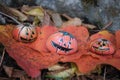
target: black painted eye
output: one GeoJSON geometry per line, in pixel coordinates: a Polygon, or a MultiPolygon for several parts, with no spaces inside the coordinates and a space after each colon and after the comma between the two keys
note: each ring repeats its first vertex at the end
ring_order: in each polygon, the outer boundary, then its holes
{"type": "Polygon", "coordinates": [[[68,43],[71,44],[71,42],[68,43]]]}
{"type": "Polygon", "coordinates": [[[106,43],[103,43],[103,46],[106,46],[106,43]]]}
{"type": "Polygon", "coordinates": [[[96,43],[99,45],[102,43],[100,42],[96,43]]]}
{"type": "Polygon", "coordinates": [[[66,44],[63,45],[66,46],[66,44]]]}
{"type": "Polygon", "coordinates": [[[26,31],[26,35],[29,35],[28,31],[27,33],[26,31]]]}
{"type": "Polygon", "coordinates": [[[33,34],[35,34],[33,30],[32,33],[33,34]]]}

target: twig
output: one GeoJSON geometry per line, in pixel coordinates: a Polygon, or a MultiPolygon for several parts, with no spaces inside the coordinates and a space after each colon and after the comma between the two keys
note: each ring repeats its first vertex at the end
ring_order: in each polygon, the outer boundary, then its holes
{"type": "Polygon", "coordinates": [[[106,72],[106,67],[105,65],[104,73],[103,80],[106,80],[106,76],[107,70],[106,72]]]}
{"type": "Polygon", "coordinates": [[[104,30],[110,26],[111,26],[113,22],[111,20],[109,23],[104,26],[104,27],[99,30],[92,30],[90,31],[98,32],[104,30]]]}
{"type": "Polygon", "coordinates": [[[0,62],[0,68],[1,66],[4,58],[5,52],[5,47],[3,50],[2,56],[0,62]]]}
{"type": "Polygon", "coordinates": [[[22,24],[20,22],[11,16],[8,15],[2,12],[0,12],[0,14],[5,16],[11,19],[17,23],[18,24],[22,24]]]}
{"type": "Polygon", "coordinates": [[[63,16],[69,20],[73,19],[72,18],[66,14],[62,14],[62,16],[63,16]]]}
{"type": "Polygon", "coordinates": [[[101,30],[103,30],[107,28],[112,25],[113,22],[111,20],[109,23],[104,26],[101,30]]]}

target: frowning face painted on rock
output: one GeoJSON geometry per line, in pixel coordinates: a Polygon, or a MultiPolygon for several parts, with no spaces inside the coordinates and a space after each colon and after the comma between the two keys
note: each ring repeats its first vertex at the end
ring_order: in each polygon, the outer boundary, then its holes
{"type": "Polygon", "coordinates": [[[46,44],[48,49],[52,52],[60,54],[69,54],[74,53],[77,49],[77,42],[74,36],[71,34],[67,32],[63,31],[59,31],[59,32],[52,34],[48,39],[46,44]]]}

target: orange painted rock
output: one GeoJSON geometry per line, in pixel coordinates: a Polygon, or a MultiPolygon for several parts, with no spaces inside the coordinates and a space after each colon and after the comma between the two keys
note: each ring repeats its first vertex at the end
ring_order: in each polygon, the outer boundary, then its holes
{"type": "Polygon", "coordinates": [[[63,31],[59,31],[51,35],[48,39],[46,43],[47,47],[51,52],[61,54],[66,54],[64,55],[70,54],[76,52],[77,48],[77,41],[73,35],[67,32],[63,31]]]}
{"type": "Polygon", "coordinates": [[[102,38],[101,38],[91,41],[90,46],[90,50],[95,53],[97,54],[104,55],[109,54],[107,55],[112,54],[113,54],[115,50],[112,43],[106,39],[102,38]]]}
{"type": "Polygon", "coordinates": [[[14,28],[13,33],[14,40],[15,38],[17,41],[26,42],[32,42],[36,39],[38,35],[37,31],[35,27],[27,23],[25,24],[21,24],[16,26],[18,27],[14,28]]]}
{"type": "Polygon", "coordinates": [[[92,52],[100,55],[107,55],[111,54],[109,55],[114,54],[115,50],[115,36],[107,31],[100,31],[102,32],[98,32],[98,33],[93,35],[93,36],[90,37],[89,47],[92,52]]]}

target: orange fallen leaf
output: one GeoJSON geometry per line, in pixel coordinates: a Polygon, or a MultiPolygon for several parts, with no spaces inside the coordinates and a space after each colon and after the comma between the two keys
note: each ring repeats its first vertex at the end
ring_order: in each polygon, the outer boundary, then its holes
{"type": "MultiPolygon", "coordinates": [[[[120,59],[118,58],[117,57],[116,52],[112,55],[101,55],[95,54],[95,53],[90,51],[89,45],[91,41],[99,38],[104,38],[111,41],[114,46],[116,45],[115,42],[115,35],[114,35],[107,31],[103,31],[99,32],[91,36],[89,41],[87,43],[85,47],[83,48],[80,47],[78,51],[78,53],[71,55],[65,57],[61,59],[63,62],[73,62],[77,64],[79,71],[83,73],[87,73],[95,69],[98,65],[103,64],[108,64],[113,66],[117,68],[118,69],[120,69],[119,61],[120,59]],[[79,55],[81,54],[81,56],[77,56],[79,55]],[[86,48],[87,46],[87,50],[86,48]]],[[[116,47],[115,48],[116,50],[116,47]]]]}
{"type": "MultiPolygon", "coordinates": [[[[95,34],[91,36],[89,36],[89,32],[88,31],[84,26],[71,26],[59,28],[59,29],[55,27],[51,26],[45,26],[38,30],[39,32],[38,37],[35,42],[29,43],[24,43],[18,42],[14,40],[11,34],[14,27],[12,25],[9,25],[5,26],[0,26],[0,38],[1,36],[0,42],[5,46],[6,50],[11,57],[16,60],[17,64],[27,72],[27,74],[31,76],[32,77],[36,77],[40,75],[40,70],[43,69],[47,68],[57,63],[58,62],[73,62],[77,64],[79,71],[83,73],[87,73],[94,69],[95,69],[96,66],[100,64],[109,64],[119,69],[120,69],[119,59],[115,54],[120,51],[120,50],[116,50],[116,47],[115,35],[114,35],[107,31],[102,31],[95,34]],[[55,53],[51,53],[51,52],[47,50],[46,45],[46,41],[49,36],[54,33],[58,31],[59,30],[63,30],[72,34],[74,35],[78,42],[78,51],[70,55],[59,55],[55,53]],[[96,54],[90,50],[89,43],[90,45],[91,41],[99,38],[104,38],[110,41],[115,47],[115,51],[113,55],[100,55],[96,54]]],[[[119,34],[119,32],[115,34],[119,34]]],[[[118,38],[118,37],[116,38],[117,40],[118,38]]],[[[118,41],[117,42],[118,44],[118,41]]]]}
{"type": "Polygon", "coordinates": [[[120,47],[120,39],[119,34],[120,36],[120,30],[118,30],[118,32],[117,30],[115,34],[116,38],[116,46],[118,50],[120,47]]]}

